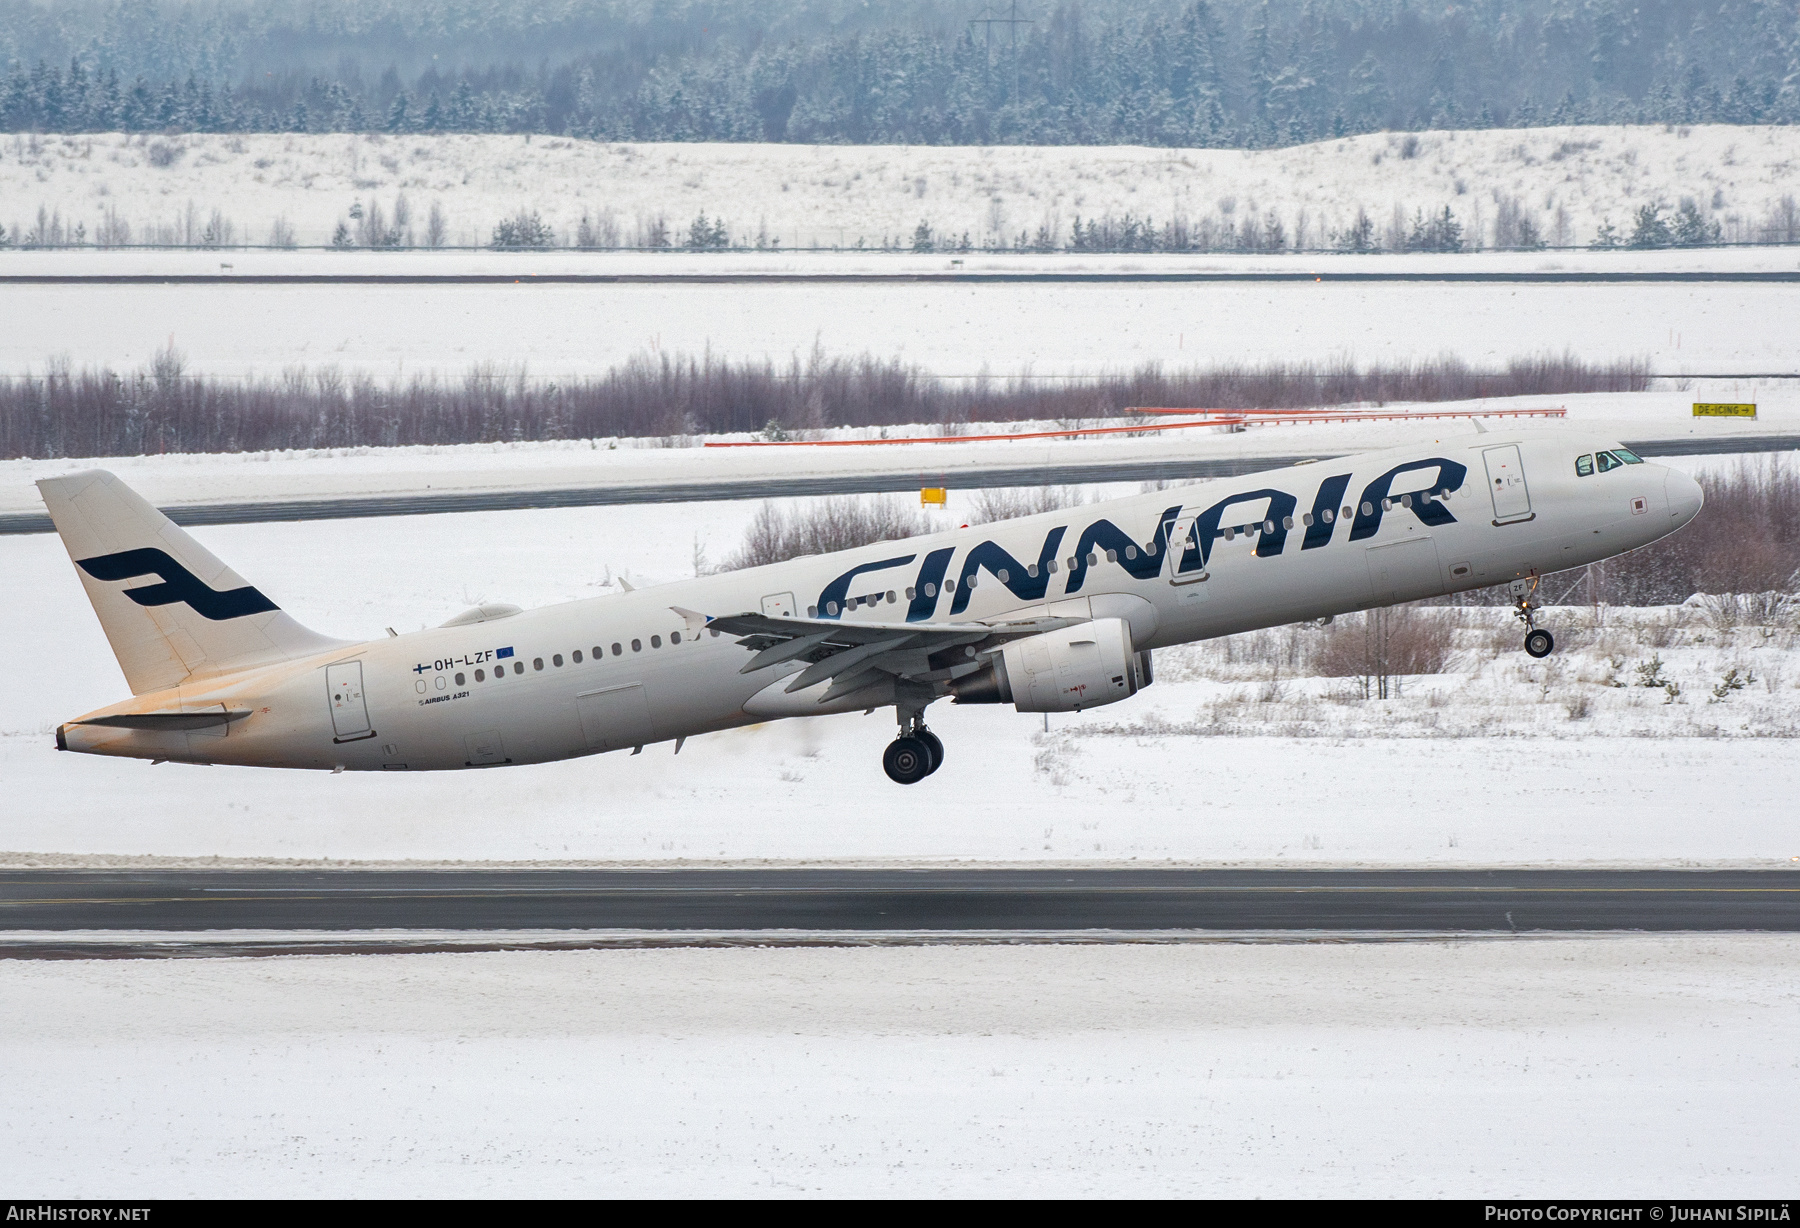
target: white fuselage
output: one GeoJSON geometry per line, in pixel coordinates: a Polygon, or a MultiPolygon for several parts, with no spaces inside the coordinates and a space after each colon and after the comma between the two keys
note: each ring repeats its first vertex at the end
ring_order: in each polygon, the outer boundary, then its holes
{"type": "Polygon", "coordinates": [[[819,688],[786,695],[784,685],[801,666],[743,674],[747,650],[696,618],[753,612],[793,618],[941,626],[1041,616],[1124,618],[1136,649],[1145,650],[1501,583],[1598,561],[1647,544],[1687,522],[1698,509],[1698,488],[1686,475],[1646,462],[1578,476],[1575,458],[1611,445],[1571,430],[1484,434],[1202,483],[1071,509],[375,640],[300,659],[186,682],[88,715],[227,709],[248,714],[211,729],[178,731],[70,723],[58,732],[68,750],[184,761],[348,770],[424,770],[543,762],[679,738],[775,718],[863,708],[864,699],[818,703],[819,688]]]}

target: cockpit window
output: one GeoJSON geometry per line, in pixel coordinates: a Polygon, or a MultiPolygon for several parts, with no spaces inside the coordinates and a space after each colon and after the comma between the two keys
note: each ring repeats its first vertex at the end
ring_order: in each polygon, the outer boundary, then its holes
{"type": "Polygon", "coordinates": [[[1596,454],[1599,472],[1605,472],[1622,466],[1623,462],[1610,452],[1603,451],[1596,454]]]}
{"type": "Polygon", "coordinates": [[[1575,466],[1577,475],[1583,477],[1592,475],[1594,471],[1594,457],[1590,454],[1584,454],[1576,459],[1575,466]]]}
{"type": "Polygon", "coordinates": [[[1621,447],[1613,450],[1614,455],[1627,464],[1640,464],[1644,462],[1634,453],[1627,449],[1621,447]]]}

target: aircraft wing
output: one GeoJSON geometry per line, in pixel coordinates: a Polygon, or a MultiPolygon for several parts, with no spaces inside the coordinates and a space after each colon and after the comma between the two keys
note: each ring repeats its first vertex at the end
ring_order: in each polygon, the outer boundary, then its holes
{"type": "Polygon", "coordinates": [[[970,673],[985,663],[982,656],[1008,641],[1072,625],[1080,619],[1044,617],[1011,621],[925,624],[780,618],[752,612],[708,618],[705,626],[739,637],[738,643],[753,654],[739,672],[751,673],[795,660],[806,663],[784,689],[789,694],[832,679],[820,702],[827,702],[876,682],[882,674],[925,685],[970,673]]]}

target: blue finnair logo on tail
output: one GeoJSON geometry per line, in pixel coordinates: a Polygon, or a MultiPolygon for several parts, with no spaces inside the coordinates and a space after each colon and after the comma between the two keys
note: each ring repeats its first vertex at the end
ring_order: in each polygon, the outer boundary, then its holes
{"type": "Polygon", "coordinates": [[[77,561],[79,567],[97,580],[112,582],[153,574],[161,578],[162,583],[125,590],[124,595],[144,608],[184,603],[207,620],[222,621],[259,613],[275,611],[279,608],[254,587],[246,586],[222,592],[211,588],[162,549],[142,548],[77,561]]]}

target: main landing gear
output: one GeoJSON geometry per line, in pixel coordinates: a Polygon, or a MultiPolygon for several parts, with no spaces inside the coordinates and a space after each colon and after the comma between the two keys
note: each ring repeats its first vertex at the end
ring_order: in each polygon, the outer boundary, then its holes
{"type": "Polygon", "coordinates": [[[1524,650],[1534,659],[1546,658],[1554,650],[1554,638],[1549,631],[1535,626],[1534,611],[1539,607],[1533,602],[1540,579],[1535,574],[1528,580],[1513,580],[1511,591],[1515,601],[1516,615],[1525,626],[1524,650]]]}
{"type": "Polygon", "coordinates": [[[941,740],[922,723],[917,714],[902,720],[900,736],[888,745],[883,755],[883,766],[886,773],[895,783],[908,784],[916,783],[937,770],[943,762],[945,753],[941,740]]]}

